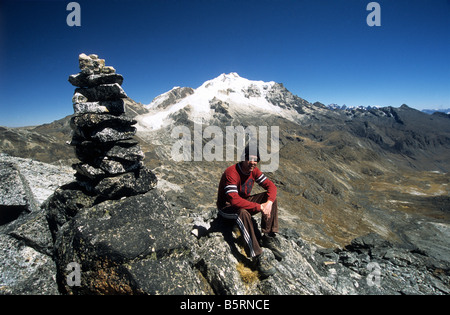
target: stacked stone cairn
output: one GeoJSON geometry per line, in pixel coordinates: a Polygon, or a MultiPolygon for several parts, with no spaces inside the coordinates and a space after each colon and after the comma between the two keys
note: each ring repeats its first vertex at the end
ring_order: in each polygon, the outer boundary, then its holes
{"type": "Polygon", "coordinates": [[[155,175],[149,170],[145,168],[143,163],[144,155],[138,143],[134,138],[136,121],[126,115],[124,98],[128,97],[122,88],[123,76],[117,73],[113,67],[105,65],[105,60],[93,54],[89,55],[79,54],[79,61],[80,73],[69,76],[69,82],[76,87],[73,100],[74,115],[71,120],[71,126],[73,133],[71,145],[75,146],[75,154],[81,162],[73,165],[78,183],[89,193],[109,199],[115,199],[144,193],[155,187],[157,180],[155,175]]]}

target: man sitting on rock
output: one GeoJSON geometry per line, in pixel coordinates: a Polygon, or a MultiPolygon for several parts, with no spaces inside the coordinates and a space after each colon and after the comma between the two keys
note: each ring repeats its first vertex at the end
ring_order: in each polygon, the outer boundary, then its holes
{"type": "Polygon", "coordinates": [[[260,160],[259,152],[256,148],[253,153],[248,145],[243,154],[243,161],[227,168],[221,178],[218,190],[217,206],[220,214],[223,218],[235,220],[245,241],[245,248],[247,256],[251,257],[256,262],[258,270],[263,277],[267,277],[273,275],[276,271],[275,269],[266,258],[256,236],[252,219],[252,215],[262,212],[261,225],[261,229],[264,234],[262,238],[262,246],[270,249],[278,260],[284,259],[285,253],[278,247],[275,235],[278,231],[278,216],[276,195],[277,191],[275,184],[271,181],[257,168],[257,164],[260,160]],[[266,192],[250,196],[251,191],[255,182],[265,189],[266,192]]]}

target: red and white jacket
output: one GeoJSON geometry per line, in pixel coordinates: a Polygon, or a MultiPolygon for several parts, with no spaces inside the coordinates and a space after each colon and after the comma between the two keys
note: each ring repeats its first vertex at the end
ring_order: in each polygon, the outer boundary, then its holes
{"type": "Polygon", "coordinates": [[[275,201],[277,193],[277,189],[274,183],[270,180],[256,167],[254,169],[250,174],[243,174],[240,163],[234,165],[227,168],[223,174],[220,181],[218,191],[217,205],[218,209],[221,209],[229,203],[233,207],[245,209],[252,213],[260,212],[260,204],[246,200],[250,195],[255,182],[265,189],[267,190],[268,200],[275,201]]]}

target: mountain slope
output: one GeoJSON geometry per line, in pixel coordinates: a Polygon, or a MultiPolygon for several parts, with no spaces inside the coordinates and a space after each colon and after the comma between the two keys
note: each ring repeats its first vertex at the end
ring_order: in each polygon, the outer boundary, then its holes
{"type": "Polygon", "coordinates": [[[208,121],[221,114],[228,118],[244,115],[253,116],[260,114],[270,114],[282,117],[292,121],[299,118],[300,107],[315,107],[299,97],[293,95],[286,90],[283,85],[274,82],[252,81],[241,77],[236,73],[222,74],[216,78],[205,82],[195,90],[183,90],[178,87],[157,97],[147,107],[150,112],[139,117],[141,129],[155,130],[173,123],[180,111],[188,112],[191,119],[199,122],[203,120],[208,121]]]}
{"type": "MultiPolygon", "coordinates": [[[[70,121],[73,115],[70,115],[53,122],[37,126],[12,128],[0,126],[0,151],[9,155],[25,158],[30,158],[47,163],[57,163],[70,164],[78,161],[74,153],[73,147],[66,144],[71,140],[72,130],[70,126],[70,121]]],[[[149,112],[142,104],[138,103],[131,99],[124,99],[126,110],[127,117],[135,117],[149,112]]]]}
{"type": "MultiPolygon", "coordinates": [[[[278,185],[282,224],[298,231],[307,239],[323,246],[345,245],[353,238],[373,231],[389,239],[408,242],[419,239],[423,228],[415,226],[418,220],[443,220],[449,222],[448,200],[449,190],[447,173],[450,169],[450,125],[447,117],[430,116],[405,106],[398,108],[389,107],[366,110],[332,110],[317,102],[313,104],[291,93],[281,84],[272,82],[251,81],[232,73],[222,75],[206,82],[196,89],[176,88],[155,99],[148,107],[149,113],[138,117],[138,135],[149,147],[151,158],[147,161],[164,183],[169,197],[176,207],[194,209],[201,211],[214,207],[218,180],[224,169],[236,161],[193,161],[194,139],[196,134],[201,137],[208,126],[218,126],[226,137],[226,126],[279,126],[279,168],[268,176],[278,185]],[[178,139],[170,136],[175,126],[187,126],[190,131],[192,149],[190,160],[185,162],[174,162],[171,150],[178,139]],[[418,232],[414,235],[403,232],[413,227],[418,232]],[[195,129],[194,123],[200,124],[201,128],[195,129]]],[[[210,138],[204,138],[202,144],[206,144],[210,138]]]]}
{"type": "MultiPolygon", "coordinates": [[[[190,130],[193,153],[194,122],[201,123],[201,133],[208,126],[219,126],[225,136],[226,126],[279,126],[279,168],[268,176],[278,185],[282,226],[295,229],[306,239],[322,246],[342,246],[355,237],[374,232],[392,240],[404,240],[419,239],[424,225],[417,226],[417,222],[449,222],[449,207],[450,135],[448,116],[425,114],[405,106],[398,108],[390,107],[366,110],[332,110],[317,102],[313,104],[291,93],[280,83],[247,80],[231,72],[206,82],[196,89],[179,87],[159,96],[147,107],[130,100],[126,111],[138,121],[138,138],[146,156],[145,163],[158,174],[161,186],[166,192],[174,207],[193,209],[200,212],[214,208],[218,181],[224,169],[236,161],[200,161],[194,161],[193,154],[188,162],[174,162],[171,151],[176,141],[170,134],[175,126],[186,126],[190,130]],[[404,233],[413,229],[417,234],[404,233]]],[[[3,128],[0,146],[1,151],[14,156],[29,157],[48,162],[61,161],[70,165],[74,159],[72,148],[64,144],[70,139],[69,118],[51,124],[30,128],[3,128]]],[[[202,146],[211,139],[203,138],[202,146]]]]}
{"type": "MultiPolygon", "coordinates": [[[[389,242],[373,233],[353,240],[344,248],[323,249],[304,240],[295,230],[283,227],[277,239],[288,255],[280,262],[271,257],[277,273],[268,279],[261,279],[249,260],[242,253],[241,243],[229,224],[216,215],[217,210],[200,212],[196,209],[181,209],[169,207],[160,187],[147,193],[118,200],[98,201],[95,197],[84,194],[78,185],[72,182],[57,189],[41,208],[32,209],[28,206],[18,219],[0,226],[0,250],[4,252],[0,257],[0,293],[5,294],[186,294],[256,294],[260,295],[327,294],[449,294],[449,262],[444,246],[440,257],[434,257],[422,247],[404,246],[389,242]],[[66,222],[55,235],[56,223],[66,222]],[[74,272],[77,266],[82,267],[81,272],[74,272]]],[[[51,194],[50,186],[56,187],[73,179],[73,172],[66,168],[60,168],[31,160],[0,155],[0,159],[8,165],[10,171],[20,171],[23,186],[33,195],[51,194]]],[[[442,225],[428,225],[428,232],[448,239],[450,231],[442,225]]],[[[6,197],[15,197],[15,191],[4,190],[6,197]]],[[[4,187],[10,186],[12,181],[5,181],[4,187]]],[[[38,197],[37,201],[40,205],[45,200],[38,197]]]]}

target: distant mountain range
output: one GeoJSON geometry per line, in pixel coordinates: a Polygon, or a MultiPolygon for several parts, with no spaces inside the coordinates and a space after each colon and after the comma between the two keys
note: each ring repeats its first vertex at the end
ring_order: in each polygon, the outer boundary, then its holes
{"type": "Polygon", "coordinates": [[[450,108],[446,108],[448,109],[424,109],[421,111],[428,114],[432,114],[436,112],[440,112],[444,113],[448,115],[450,115],[450,108]]]}
{"type": "Polygon", "coordinates": [[[377,109],[381,107],[379,106],[351,106],[334,104],[335,103],[327,105],[328,108],[334,110],[366,110],[377,109]]]}
{"type": "MultiPolygon", "coordinates": [[[[334,110],[368,110],[377,109],[381,107],[379,106],[352,106],[333,104],[335,103],[327,105],[328,108],[334,110]]],[[[430,115],[436,112],[446,113],[444,114],[450,115],[450,108],[446,108],[448,109],[426,109],[420,110],[423,112],[430,115]]]]}

